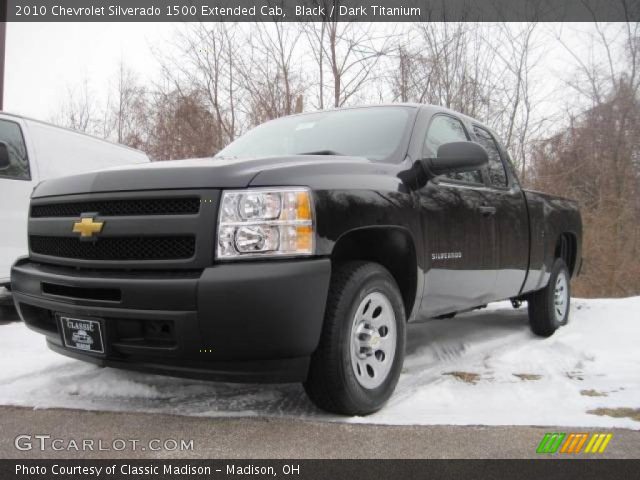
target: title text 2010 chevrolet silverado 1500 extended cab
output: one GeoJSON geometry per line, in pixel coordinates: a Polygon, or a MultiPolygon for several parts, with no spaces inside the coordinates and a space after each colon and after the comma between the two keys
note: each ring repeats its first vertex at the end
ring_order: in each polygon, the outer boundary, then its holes
{"type": "Polygon", "coordinates": [[[239,381],[303,382],[310,399],[325,410],[346,414],[365,414],[379,410],[395,388],[403,364],[406,322],[448,317],[499,299],[527,300],[532,331],[546,337],[568,321],[571,279],[581,265],[581,218],[574,202],[522,189],[498,137],[478,121],[442,108],[423,105],[390,105],[337,110],[291,116],[268,122],[239,138],[213,158],[124,167],[45,181],[34,190],[29,216],[29,256],[18,261],[12,269],[12,286],[19,313],[29,327],[46,335],[48,346],[59,353],[103,365],[175,375],[239,381]]]}

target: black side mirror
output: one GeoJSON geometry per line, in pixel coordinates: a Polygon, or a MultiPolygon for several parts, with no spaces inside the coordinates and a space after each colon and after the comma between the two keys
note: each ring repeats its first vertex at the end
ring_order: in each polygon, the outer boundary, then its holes
{"type": "Polygon", "coordinates": [[[418,189],[423,187],[432,178],[446,173],[472,171],[484,167],[488,162],[488,155],[486,151],[480,144],[469,141],[462,141],[460,142],[452,142],[444,144],[439,147],[435,158],[424,158],[416,161],[410,169],[402,172],[398,175],[402,180],[412,188],[418,189]]]}
{"type": "Polygon", "coordinates": [[[0,142],[0,170],[8,168],[10,166],[10,162],[8,146],[5,142],[0,142]]]}
{"type": "Polygon", "coordinates": [[[485,149],[478,143],[468,141],[445,143],[438,148],[436,158],[427,158],[420,161],[430,177],[454,172],[463,172],[476,170],[482,167],[488,163],[488,155],[485,149]]]}

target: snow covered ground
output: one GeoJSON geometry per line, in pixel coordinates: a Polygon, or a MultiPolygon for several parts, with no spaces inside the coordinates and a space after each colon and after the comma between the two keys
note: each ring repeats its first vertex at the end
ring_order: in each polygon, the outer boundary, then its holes
{"type": "Polygon", "coordinates": [[[155,412],[195,416],[273,416],[384,424],[558,425],[563,426],[640,428],[640,297],[612,300],[573,300],[571,323],[548,339],[537,338],[528,330],[526,309],[514,310],[505,302],[490,305],[488,309],[463,315],[451,320],[440,320],[410,327],[407,358],[397,390],[387,406],[377,414],[368,417],[344,418],[326,415],[311,406],[299,385],[242,385],[202,382],[100,368],[52,353],[47,349],[43,338],[20,323],[0,325],[0,405],[19,405],[39,408],[60,407],[96,410],[155,412]]]}

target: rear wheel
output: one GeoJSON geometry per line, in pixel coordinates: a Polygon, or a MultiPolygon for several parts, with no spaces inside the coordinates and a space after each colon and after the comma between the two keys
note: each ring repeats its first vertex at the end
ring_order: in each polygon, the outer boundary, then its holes
{"type": "Polygon", "coordinates": [[[395,281],[388,271],[378,264],[365,262],[349,262],[338,267],[333,273],[321,339],[318,347],[312,358],[308,377],[304,387],[311,400],[322,409],[336,413],[350,415],[362,415],[372,413],[380,409],[391,395],[398,381],[404,357],[405,337],[405,313],[401,295],[395,281]]]}
{"type": "Polygon", "coordinates": [[[528,302],[529,319],[532,331],[537,335],[547,337],[553,334],[559,327],[568,324],[570,305],[570,275],[567,267],[565,263],[562,259],[556,259],[553,266],[547,287],[534,293],[529,297],[528,302]]]}

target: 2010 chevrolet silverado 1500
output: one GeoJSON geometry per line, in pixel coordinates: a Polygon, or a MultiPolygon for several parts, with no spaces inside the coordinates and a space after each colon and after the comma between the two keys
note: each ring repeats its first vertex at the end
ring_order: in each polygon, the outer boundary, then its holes
{"type": "Polygon", "coordinates": [[[568,321],[571,279],[581,266],[581,217],[573,201],[522,189],[502,145],[493,132],[475,120],[440,107],[404,104],[325,111],[282,118],[259,126],[230,144],[214,158],[152,163],[44,181],[33,192],[29,222],[29,256],[18,261],[12,269],[12,286],[17,307],[27,326],[46,335],[48,346],[59,353],[101,365],[174,375],[238,381],[302,382],[311,399],[321,408],[344,414],[366,414],[378,410],[393,392],[403,366],[406,322],[449,317],[500,299],[527,300],[532,331],[546,337],[568,321]]]}

